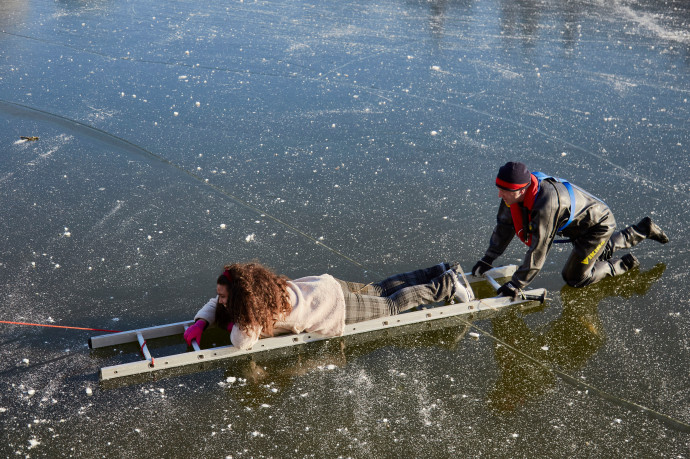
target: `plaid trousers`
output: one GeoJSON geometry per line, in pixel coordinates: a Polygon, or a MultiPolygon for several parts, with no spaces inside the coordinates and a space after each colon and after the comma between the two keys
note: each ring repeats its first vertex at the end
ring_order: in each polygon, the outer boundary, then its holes
{"type": "Polygon", "coordinates": [[[418,306],[442,301],[450,298],[454,290],[454,276],[450,274],[444,274],[452,266],[447,263],[441,263],[432,267],[395,275],[376,283],[364,284],[344,281],[336,279],[340,284],[344,294],[346,311],[346,324],[354,323],[381,317],[391,316],[418,306]]]}

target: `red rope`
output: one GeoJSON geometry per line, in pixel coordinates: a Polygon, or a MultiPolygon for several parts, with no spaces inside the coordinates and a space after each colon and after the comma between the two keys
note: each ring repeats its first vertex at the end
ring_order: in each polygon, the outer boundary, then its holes
{"type": "Polygon", "coordinates": [[[56,328],[69,329],[83,330],[94,331],[99,331],[115,333],[119,333],[120,331],[106,329],[90,328],[79,327],[67,326],[54,325],[33,323],[20,322],[6,321],[0,321],[0,323],[6,324],[19,325],[33,326],[44,327],[56,328]]]}

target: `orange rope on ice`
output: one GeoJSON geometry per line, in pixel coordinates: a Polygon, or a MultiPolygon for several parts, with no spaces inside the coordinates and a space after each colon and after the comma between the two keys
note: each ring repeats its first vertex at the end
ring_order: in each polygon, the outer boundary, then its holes
{"type": "MultiPolygon", "coordinates": [[[[64,326],[47,324],[43,324],[22,322],[8,321],[0,320],[0,323],[4,324],[17,325],[32,326],[53,328],[68,329],[80,330],[93,331],[98,331],[115,333],[119,333],[122,331],[115,330],[92,328],[69,326],[64,326]]],[[[144,351],[144,347],[147,345],[145,340],[140,349],[141,353],[145,355],[144,351]]],[[[151,365],[155,364],[152,355],[151,357],[151,365]]]]}
{"type": "Polygon", "coordinates": [[[48,324],[28,323],[24,322],[4,321],[0,321],[0,323],[6,324],[17,325],[33,326],[54,328],[71,329],[93,331],[101,331],[106,332],[119,333],[120,331],[105,329],[91,328],[68,326],[52,325],[48,324]]]}

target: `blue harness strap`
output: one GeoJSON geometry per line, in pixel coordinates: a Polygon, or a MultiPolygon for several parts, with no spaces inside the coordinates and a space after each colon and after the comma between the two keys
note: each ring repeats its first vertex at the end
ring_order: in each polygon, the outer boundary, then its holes
{"type": "MultiPolygon", "coordinates": [[[[573,186],[567,181],[563,179],[547,175],[541,172],[533,172],[532,174],[536,177],[539,183],[539,188],[541,185],[541,181],[545,179],[552,179],[558,182],[563,184],[566,188],[569,194],[570,198],[570,215],[568,221],[557,230],[557,232],[560,232],[566,228],[572,221],[574,217],[575,213],[575,196],[573,186]]],[[[565,242],[570,242],[569,240],[565,242]]]]}

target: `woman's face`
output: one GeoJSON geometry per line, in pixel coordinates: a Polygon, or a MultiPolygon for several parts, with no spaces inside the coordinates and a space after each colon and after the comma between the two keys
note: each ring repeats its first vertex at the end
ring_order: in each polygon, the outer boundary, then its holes
{"type": "Polygon", "coordinates": [[[227,305],[229,294],[227,287],[223,285],[219,284],[217,284],[218,305],[220,305],[224,307],[227,307],[227,305]]]}

